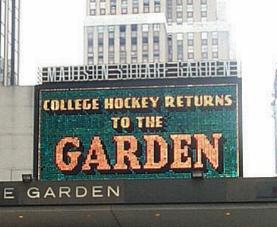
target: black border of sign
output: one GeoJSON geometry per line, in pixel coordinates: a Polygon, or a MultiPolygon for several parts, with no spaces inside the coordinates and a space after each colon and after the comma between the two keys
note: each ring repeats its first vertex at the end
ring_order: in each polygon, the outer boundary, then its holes
{"type": "Polygon", "coordinates": [[[38,174],[39,156],[38,152],[39,148],[39,116],[40,94],[41,90],[48,89],[67,89],[90,88],[106,88],[111,87],[115,88],[143,86],[146,87],[156,86],[185,85],[209,85],[230,84],[237,85],[238,95],[237,99],[238,101],[238,133],[239,141],[238,139],[239,159],[239,177],[243,177],[243,148],[242,125],[242,82],[241,78],[237,77],[211,77],[207,78],[181,78],[159,79],[122,80],[106,81],[80,82],[74,82],[46,83],[39,85],[35,87],[34,102],[34,141],[33,148],[34,146],[33,173],[34,180],[38,180],[38,174]]]}

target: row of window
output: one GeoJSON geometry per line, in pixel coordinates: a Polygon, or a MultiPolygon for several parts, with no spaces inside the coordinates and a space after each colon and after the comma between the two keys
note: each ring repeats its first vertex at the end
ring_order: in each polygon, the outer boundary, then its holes
{"type": "MultiPolygon", "coordinates": [[[[98,6],[99,8],[99,14],[101,15],[105,15],[109,14],[113,15],[117,14],[117,8],[120,6],[119,12],[122,14],[126,14],[131,13],[135,14],[140,13],[139,10],[139,1],[143,1],[143,13],[150,13],[150,0],[132,0],[131,12],[129,12],[128,1],[129,0],[101,0],[97,2],[96,0],[90,0],[90,4],[89,7],[90,11],[90,15],[95,15],[97,14],[96,10],[98,6]],[[107,10],[106,3],[108,1],[110,6],[107,10]]],[[[180,14],[183,9],[183,5],[184,1],[182,0],[175,0],[176,2],[177,18],[181,18],[180,14]]],[[[189,18],[194,16],[190,14],[192,10],[193,12],[193,7],[194,1],[192,0],[186,0],[187,10],[187,17],[189,18]]],[[[173,2],[172,0],[167,0],[167,10],[166,10],[168,18],[172,18],[172,14],[173,2]]],[[[157,13],[161,12],[161,0],[154,0],[154,12],[157,13]]],[[[204,18],[206,10],[202,10],[207,8],[207,0],[201,0],[201,14],[204,18]]]]}
{"type": "MultiPolygon", "coordinates": [[[[123,63],[127,63],[127,56],[126,51],[121,51],[120,54],[120,63],[125,64],[123,63]]],[[[114,52],[109,52],[108,59],[108,63],[110,64],[114,64],[115,62],[115,57],[114,52]]],[[[131,63],[137,63],[138,61],[138,57],[137,52],[132,52],[131,55],[131,63]]],[[[142,62],[144,63],[148,63],[149,61],[149,55],[147,52],[143,52],[142,55],[142,62]]],[[[153,61],[156,62],[160,62],[160,53],[158,52],[154,52],[153,55],[153,61]]],[[[195,53],[192,51],[188,51],[187,55],[187,59],[190,60],[194,60],[195,58],[195,53]]],[[[98,53],[98,64],[103,64],[104,62],[104,58],[103,53],[98,53]]],[[[201,54],[201,58],[203,59],[207,59],[210,57],[209,56],[208,52],[202,50],[201,54]]],[[[181,52],[177,54],[177,60],[179,61],[183,61],[184,59],[184,54],[185,53],[181,52]]],[[[216,59],[218,59],[218,51],[213,51],[211,54],[211,58],[215,60],[216,59]]],[[[88,58],[88,64],[94,64],[94,58],[91,54],[88,58]]],[[[169,56],[168,61],[173,61],[172,57],[169,56]]]]}
{"type": "MultiPolygon", "coordinates": [[[[122,14],[126,14],[131,13],[135,14],[139,13],[139,1],[142,1],[140,0],[132,0],[132,12],[128,12],[128,0],[109,0],[110,4],[110,7],[107,11],[106,2],[106,1],[100,0],[99,5],[100,11],[100,15],[104,15],[109,14],[113,15],[117,14],[117,8],[119,4],[118,4],[120,1],[120,13],[122,14]]],[[[90,0],[90,15],[96,15],[96,11],[97,7],[96,4],[96,0],[90,0]]],[[[143,13],[150,13],[150,1],[148,0],[143,0],[143,13]]],[[[159,13],[161,10],[161,0],[154,0],[154,12],[159,13]]]]}
{"type": "MultiPolygon", "coordinates": [[[[194,8],[193,4],[193,0],[187,0],[187,6],[185,9],[183,6],[183,1],[181,0],[176,0],[176,8],[177,9],[173,10],[172,0],[168,0],[167,3],[167,17],[168,23],[173,23],[171,22],[176,21],[178,25],[184,23],[185,18],[188,23],[193,23],[193,22],[195,18],[194,8]],[[174,13],[175,11],[175,15],[174,17],[174,13]]],[[[208,12],[207,0],[201,0],[200,17],[202,22],[207,22],[208,12]]]]}
{"type": "MultiPolygon", "coordinates": [[[[126,25],[121,25],[119,29],[119,34],[120,46],[122,46],[126,45],[126,25]]],[[[131,46],[137,45],[138,27],[137,25],[131,25],[131,46]]],[[[109,46],[114,45],[115,41],[115,31],[114,27],[110,26],[108,32],[108,40],[109,46]]],[[[104,45],[104,28],[100,27],[98,27],[97,35],[98,37],[98,46],[101,46],[100,47],[104,45]]],[[[143,29],[142,30],[142,45],[148,44],[149,42],[149,33],[148,26],[143,29]]],[[[154,29],[153,34],[153,41],[154,49],[157,44],[159,44],[160,40],[160,31],[154,29]]],[[[208,32],[202,32],[201,35],[201,45],[203,46],[207,46],[209,37],[208,36],[208,32]]],[[[218,33],[216,32],[212,32],[211,35],[211,42],[212,46],[218,46],[218,33]]],[[[187,36],[187,44],[190,48],[190,46],[194,46],[194,33],[188,33],[187,36]]],[[[88,45],[89,47],[93,45],[93,31],[89,29],[88,34],[88,45]]],[[[177,35],[177,42],[182,43],[183,43],[184,38],[184,34],[180,33],[178,34],[177,35]]],[[[172,41],[172,37],[170,34],[168,38],[169,45],[172,41]]]]}

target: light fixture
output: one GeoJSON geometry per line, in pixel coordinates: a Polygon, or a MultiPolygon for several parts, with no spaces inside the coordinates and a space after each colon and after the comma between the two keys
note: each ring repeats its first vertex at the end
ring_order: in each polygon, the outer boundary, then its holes
{"type": "Polygon", "coordinates": [[[225,216],[231,216],[231,212],[227,212],[226,211],[225,216]]]}
{"type": "Polygon", "coordinates": [[[191,176],[193,179],[203,179],[204,178],[204,174],[203,171],[199,170],[194,170],[196,171],[192,171],[191,176]]]}
{"type": "Polygon", "coordinates": [[[33,179],[32,174],[22,174],[22,180],[24,183],[28,183],[32,182],[33,179]]]}

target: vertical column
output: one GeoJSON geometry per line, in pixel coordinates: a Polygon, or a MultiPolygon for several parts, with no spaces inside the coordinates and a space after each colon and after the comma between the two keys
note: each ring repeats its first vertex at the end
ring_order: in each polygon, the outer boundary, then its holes
{"type": "Polygon", "coordinates": [[[85,30],[83,30],[84,38],[84,54],[83,52],[84,60],[84,64],[87,65],[88,63],[88,34],[87,27],[82,28],[85,30]]]}
{"type": "Polygon", "coordinates": [[[106,6],[105,11],[106,9],[106,15],[110,15],[110,0],[106,0],[106,6]]]}
{"type": "Polygon", "coordinates": [[[121,63],[120,62],[120,36],[119,25],[116,25],[115,28],[115,42],[114,46],[115,52],[114,51],[115,57],[115,61],[113,61],[117,64],[121,63]]]}
{"type": "Polygon", "coordinates": [[[94,28],[93,35],[93,51],[94,59],[93,57],[94,61],[94,65],[97,65],[98,63],[98,27],[96,26],[94,27],[92,28],[94,28]]]}
{"type": "Polygon", "coordinates": [[[139,0],[139,13],[143,13],[144,11],[144,0],[139,0]]]}
{"type": "Polygon", "coordinates": [[[127,4],[129,5],[127,5],[128,9],[128,14],[133,14],[132,11],[132,0],[128,0],[127,4]]]}
{"type": "Polygon", "coordinates": [[[131,42],[131,25],[126,25],[126,63],[129,64],[131,63],[131,51],[132,47],[131,42]]]}
{"type": "Polygon", "coordinates": [[[8,49],[9,41],[9,0],[6,0],[5,9],[5,17],[4,22],[5,26],[4,39],[4,65],[3,76],[4,86],[7,86],[8,84],[9,66],[9,47],[8,49]]]}
{"type": "Polygon", "coordinates": [[[138,25],[137,38],[137,62],[140,63],[142,62],[142,25],[140,24],[138,25]]]}
{"type": "Polygon", "coordinates": [[[201,53],[202,52],[201,49],[201,33],[197,32],[198,33],[194,33],[194,43],[195,41],[194,46],[195,60],[200,60],[202,58],[201,53]]]}
{"type": "Polygon", "coordinates": [[[217,21],[217,20],[221,21],[223,18],[225,13],[225,9],[223,8],[222,1],[216,0],[209,0],[211,1],[207,1],[207,7],[208,21],[217,21]]]}
{"type": "Polygon", "coordinates": [[[20,19],[21,15],[20,13],[21,11],[21,6],[20,4],[21,0],[17,0],[17,17],[18,21],[16,21],[17,29],[17,36],[16,34],[17,42],[17,47],[16,52],[17,50],[16,61],[16,75],[17,75],[15,79],[17,81],[15,81],[18,86],[19,82],[19,72],[20,60],[19,56],[20,52],[20,23],[21,17],[20,19]]]}
{"type": "Polygon", "coordinates": [[[155,0],[149,0],[149,11],[150,13],[154,13],[155,12],[154,1],[155,0]]]}
{"type": "Polygon", "coordinates": [[[196,22],[200,22],[201,20],[201,7],[200,0],[194,0],[194,8],[193,12],[194,10],[193,14],[195,15],[193,15],[195,23],[196,22]]]}
{"type": "Polygon", "coordinates": [[[108,43],[109,37],[109,27],[107,26],[104,27],[103,38],[103,62],[104,64],[108,64],[109,62],[109,41],[108,43]]]}
{"type": "Polygon", "coordinates": [[[230,49],[229,32],[227,31],[221,31],[223,32],[218,32],[218,58],[221,59],[230,59],[230,49]]]}
{"type": "Polygon", "coordinates": [[[154,62],[154,57],[153,50],[154,46],[153,39],[153,27],[154,25],[152,24],[147,25],[149,26],[148,37],[148,61],[150,62],[154,62]]]}
{"type": "Polygon", "coordinates": [[[167,60],[167,53],[168,49],[167,44],[167,36],[166,29],[164,24],[160,24],[160,61],[162,62],[166,62],[167,60]]]}
{"type": "Polygon", "coordinates": [[[2,25],[1,27],[2,21],[2,0],[0,0],[0,65],[1,63],[1,55],[2,41],[1,37],[2,31],[2,25]]]}
{"type": "Polygon", "coordinates": [[[121,15],[121,0],[116,0],[116,15],[121,15]]]}
{"type": "Polygon", "coordinates": [[[12,10],[12,14],[11,19],[12,17],[11,32],[11,62],[10,79],[10,85],[15,85],[15,42],[16,42],[15,38],[16,18],[16,1],[14,0],[12,0],[12,4],[11,6],[12,10]]]}
{"type": "Polygon", "coordinates": [[[90,0],[87,0],[86,3],[86,15],[89,16],[90,14],[90,0]]]}
{"type": "Polygon", "coordinates": [[[187,33],[184,33],[184,37],[183,35],[184,39],[184,43],[183,41],[184,45],[184,49],[183,56],[184,61],[187,61],[188,59],[188,37],[187,33]]]}
{"type": "Polygon", "coordinates": [[[172,51],[173,59],[172,59],[175,63],[177,60],[177,35],[176,33],[172,33],[172,51]]]}

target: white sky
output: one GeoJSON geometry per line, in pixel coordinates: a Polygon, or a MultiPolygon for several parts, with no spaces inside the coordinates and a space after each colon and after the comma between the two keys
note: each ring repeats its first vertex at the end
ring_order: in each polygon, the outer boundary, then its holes
{"type": "MultiPolygon", "coordinates": [[[[229,0],[228,5],[229,21],[232,27],[232,38],[237,57],[242,62],[243,94],[243,106],[244,176],[249,177],[272,176],[274,173],[274,167],[275,163],[274,158],[275,153],[274,148],[274,126],[273,113],[271,103],[273,100],[273,92],[274,70],[277,60],[277,34],[276,30],[277,14],[276,15],[277,4],[277,0],[264,0],[263,2],[256,0],[229,0]]],[[[22,1],[21,50],[21,84],[28,85],[36,83],[37,67],[42,66],[78,65],[83,63],[83,23],[85,16],[85,0],[30,0],[26,1],[22,1]]]]}

